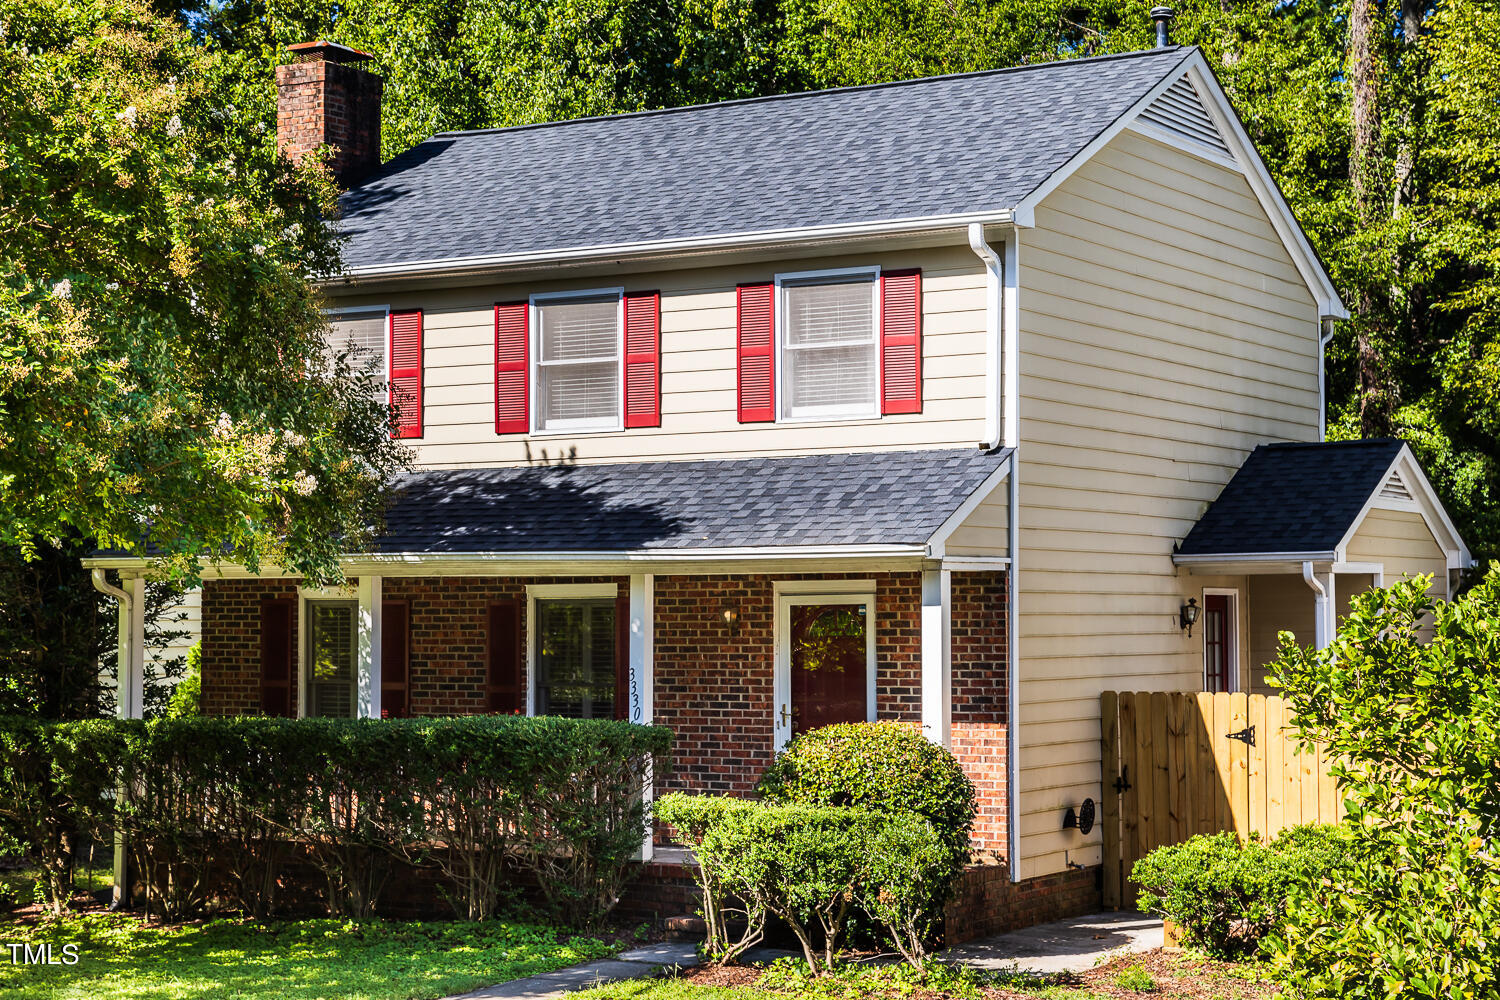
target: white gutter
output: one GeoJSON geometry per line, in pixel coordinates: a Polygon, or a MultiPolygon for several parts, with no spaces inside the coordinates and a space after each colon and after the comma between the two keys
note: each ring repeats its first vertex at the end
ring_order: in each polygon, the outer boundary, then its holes
{"type": "Polygon", "coordinates": [[[1328,625],[1328,606],[1329,596],[1326,589],[1314,574],[1312,561],[1303,561],[1302,566],[1302,575],[1305,583],[1313,590],[1315,597],[1315,647],[1322,650],[1329,644],[1328,625]]]}
{"type": "Polygon", "coordinates": [[[1002,328],[1001,299],[1003,283],[1003,263],[999,255],[986,241],[983,221],[972,221],[967,228],[970,249],[979,257],[986,270],[986,401],[984,438],[980,443],[981,448],[989,450],[999,446],[1002,440],[1001,413],[1006,405],[1002,380],[1002,328]]]}
{"type": "Polygon", "coordinates": [[[1014,216],[1008,208],[984,215],[932,216],[739,233],[717,234],[699,237],[450,258],[441,258],[352,268],[321,283],[325,285],[375,279],[443,276],[508,269],[668,256],[704,252],[721,252],[795,244],[917,233],[961,230],[977,219],[988,224],[1011,224],[1014,216]]]}
{"type": "Polygon", "coordinates": [[[1227,562],[1328,562],[1337,560],[1337,553],[1333,550],[1320,552],[1222,553],[1218,553],[1187,555],[1173,554],[1172,559],[1174,565],[1186,566],[1201,565],[1214,565],[1227,562]]]}
{"type": "Polygon", "coordinates": [[[109,583],[106,578],[104,569],[96,566],[91,572],[91,578],[95,589],[115,599],[124,608],[128,611],[131,605],[131,595],[124,590],[109,583]]]}

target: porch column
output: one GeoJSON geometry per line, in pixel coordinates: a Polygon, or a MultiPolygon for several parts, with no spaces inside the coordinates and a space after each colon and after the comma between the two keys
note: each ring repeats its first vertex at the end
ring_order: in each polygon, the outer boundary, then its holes
{"type": "MultiPolygon", "coordinates": [[[[632,723],[650,725],[654,717],[654,661],[653,638],[654,604],[654,574],[635,574],[630,577],[628,642],[629,684],[626,718],[632,723]]],[[[650,861],[654,855],[652,824],[648,819],[643,835],[639,860],[650,861]]],[[[654,794],[653,764],[648,760],[642,787],[642,798],[648,810],[654,794]]]]}
{"type": "Polygon", "coordinates": [[[922,571],[921,658],[921,697],[923,734],[941,746],[949,746],[951,726],[951,571],[939,569],[922,571]]]}
{"type": "Polygon", "coordinates": [[[361,718],[380,718],[382,673],[381,663],[382,645],[382,577],[362,575],[358,578],[357,679],[357,715],[361,718]]]}
{"type": "Polygon", "coordinates": [[[122,578],[122,588],[129,596],[129,602],[118,602],[117,679],[117,714],[119,718],[138,719],[143,717],[144,703],[145,644],[145,621],[146,581],[142,576],[122,578]]]}

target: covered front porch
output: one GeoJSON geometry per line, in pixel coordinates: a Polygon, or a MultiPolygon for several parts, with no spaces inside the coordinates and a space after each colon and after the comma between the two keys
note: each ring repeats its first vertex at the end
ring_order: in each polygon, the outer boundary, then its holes
{"type": "Polygon", "coordinates": [[[1205,689],[1269,694],[1265,665],[1276,658],[1280,632],[1291,632],[1299,644],[1323,648],[1331,642],[1352,599],[1372,587],[1386,586],[1403,578],[1430,575],[1429,593],[1436,598],[1451,597],[1461,571],[1471,564],[1471,556],[1407,445],[1395,439],[1350,442],[1269,445],[1256,449],[1175,551],[1174,562],[1193,577],[1205,580],[1198,603],[1204,646],[1205,689]]]}

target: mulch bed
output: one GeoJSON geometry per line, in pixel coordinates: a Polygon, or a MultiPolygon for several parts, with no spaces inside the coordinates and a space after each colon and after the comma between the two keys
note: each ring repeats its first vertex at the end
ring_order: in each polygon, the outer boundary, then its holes
{"type": "MultiPolygon", "coordinates": [[[[1188,956],[1180,952],[1155,950],[1120,957],[1081,974],[1068,974],[1046,977],[1047,984],[1086,992],[1091,998],[1130,998],[1155,997],[1164,1000],[1268,1000],[1276,992],[1273,985],[1247,975],[1246,967],[1188,956]],[[1115,983],[1121,973],[1132,966],[1143,969],[1157,985],[1154,991],[1146,992],[1122,988],[1115,983]]],[[[682,972],[682,979],[696,985],[722,987],[756,987],[762,975],[761,969],[744,966],[717,967],[702,966],[682,972]]],[[[1035,991],[997,986],[982,990],[986,1000],[1035,1000],[1035,991]]],[[[941,992],[917,990],[898,994],[907,1000],[947,1000],[941,992]]],[[[886,995],[897,996],[897,990],[893,989],[886,995]]],[[[872,989],[869,995],[880,996],[879,992],[872,989]]]]}

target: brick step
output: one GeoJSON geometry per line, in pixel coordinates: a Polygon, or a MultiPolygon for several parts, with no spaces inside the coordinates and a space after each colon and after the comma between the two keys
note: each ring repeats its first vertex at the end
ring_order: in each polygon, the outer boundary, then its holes
{"type": "Polygon", "coordinates": [[[665,931],[668,940],[677,942],[702,941],[707,937],[707,924],[701,917],[694,914],[682,914],[666,918],[665,922],[665,931]]]}

